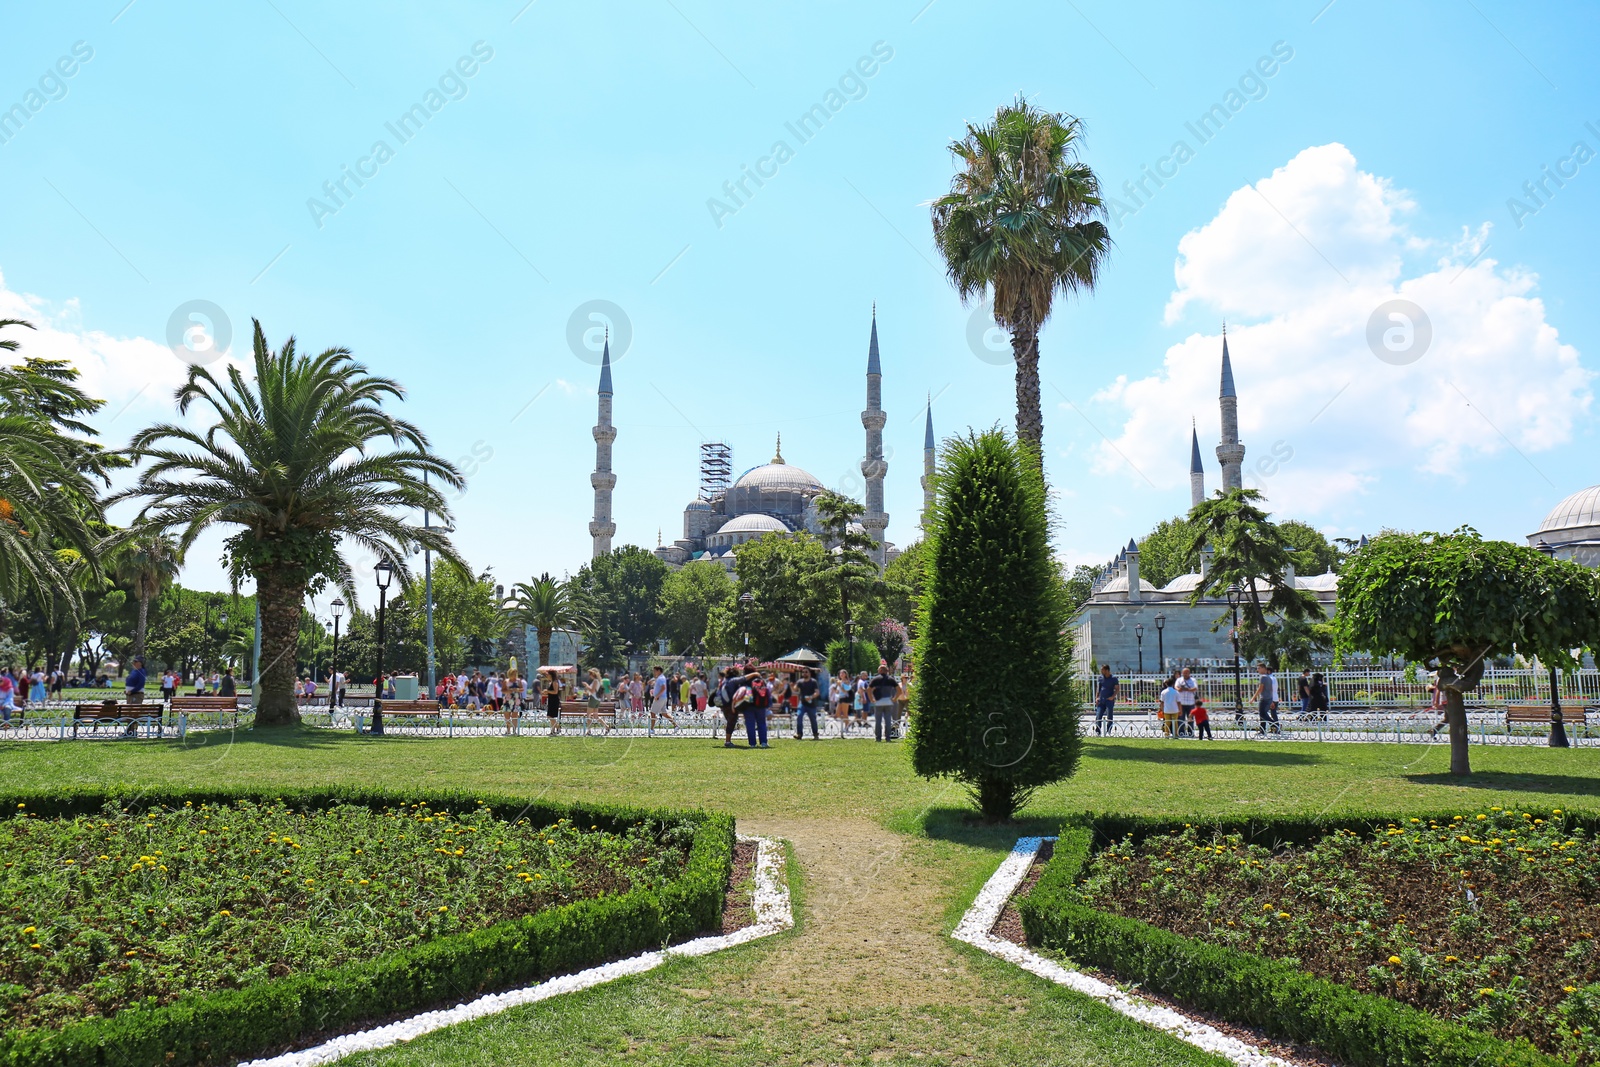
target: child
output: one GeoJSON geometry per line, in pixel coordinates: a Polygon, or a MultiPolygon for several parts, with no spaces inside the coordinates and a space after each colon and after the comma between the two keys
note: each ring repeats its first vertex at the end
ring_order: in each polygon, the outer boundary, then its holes
{"type": "Polygon", "coordinates": [[[1196,739],[1213,739],[1209,725],[1209,716],[1203,700],[1197,698],[1192,710],[1192,720],[1194,724],[1196,739]]]}
{"type": "Polygon", "coordinates": [[[1168,684],[1160,692],[1159,696],[1161,707],[1162,732],[1163,736],[1176,737],[1176,727],[1180,714],[1179,697],[1176,689],[1169,679],[1168,684]]]}

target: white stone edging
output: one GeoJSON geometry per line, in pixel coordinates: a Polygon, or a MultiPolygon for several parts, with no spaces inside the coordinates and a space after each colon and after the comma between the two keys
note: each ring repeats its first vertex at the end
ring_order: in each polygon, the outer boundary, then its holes
{"type": "Polygon", "coordinates": [[[991,933],[1004,908],[1028,872],[1042,843],[1054,837],[1021,837],[953,931],[952,937],[1055,983],[1100,1001],[1119,1013],[1206,1051],[1226,1058],[1242,1067],[1294,1067],[1287,1061],[1265,1053],[1240,1040],[1156,1002],[1129,993],[1089,975],[1071,969],[991,933]]]}
{"type": "Polygon", "coordinates": [[[496,1014],[511,1008],[594,987],[621,977],[649,972],[673,956],[702,956],[789,929],[794,925],[788,888],[783,875],[785,860],[782,846],[768,838],[739,835],[739,840],[758,844],[753,900],[756,922],[732,933],[698,938],[660,951],[652,951],[512,991],[486,995],[448,1009],[428,1011],[394,1023],[361,1032],[341,1035],[315,1047],[242,1063],[238,1067],[319,1067],[351,1054],[388,1047],[446,1027],[496,1014]]]}

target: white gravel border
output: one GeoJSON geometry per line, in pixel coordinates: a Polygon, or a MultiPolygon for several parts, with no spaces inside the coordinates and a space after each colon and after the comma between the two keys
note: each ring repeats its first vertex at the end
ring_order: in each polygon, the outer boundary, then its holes
{"type": "Polygon", "coordinates": [[[502,1012],[508,1009],[599,985],[624,976],[644,973],[658,967],[670,956],[702,956],[789,929],[794,923],[788,888],[783,876],[785,861],[782,847],[772,839],[739,835],[739,840],[758,844],[753,900],[756,922],[731,934],[702,937],[659,951],[652,951],[517,990],[487,995],[452,1008],[425,1012],[400,1021],[366,1031],[343,1035],[311,1048],[244,1063],[239,1067],[318,1067],[357,1052],[370,1051],[409,1041],[435,1030],[502,1012]]]}
{"type": "Polygon", "coordinates": [[[1009,899],[1026,876],[1043,842],[1057,840],[1052,837],[1025,837],[1019,839],[963,917],[951,936],[1041,977],[1096,999],[1122,1014],[1206,1051],[1226,1058],[1242,1067],[1295,1067],[1290,1062],[1265,1053],[1206,1024],[1190,1018],[1166,1006],[1130,994],[1092,976],[1068,968],[991,933],[1009,899]]]}

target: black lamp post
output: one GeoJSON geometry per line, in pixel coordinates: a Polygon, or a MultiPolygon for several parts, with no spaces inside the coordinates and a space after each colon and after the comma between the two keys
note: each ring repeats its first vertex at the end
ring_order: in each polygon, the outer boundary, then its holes
{"type": "Polygon", "coordinates": [[[331,603],[330,608],[333,621],[333,639],[329,681],[330,685],[329,703],[330,715],[330,726],[334,707],[341,703],[338,681],[338,664],[337,657],[340,621],[344,611],[345,605],[342,599],[336,597],[331,603]]]}
{"type": "Polygon", "coordinates": [[[1166,620],[1164,614],[1158,613],[1154,619],[1158,640],[1158,671],[1165,673],[1165,667],[1163,631],[1166,620]]]}
{"type": "MultiPolygon", "coordinates": [[[[1550,747],[1566,748],[1570,746],[1564,727],[1559,691],[1559,679],[1557,667],[1553,663],[1550,669],[1550,682],[1552,706],[1551,725],[1548,743],[1550,747]]],[[[1541,538],[1535,546],[1537,550],[1553,560],[1556,555],[1556,548],[1541,538]]]]}
{"type": "Polygon", "coordinates": [[[749,652],[748,614],[753,598],[753,594],[746,592],[740,595],[738,599],[741,613],[742,644],[746,670],[748,668],[749,652]]]}
{"type": "Polygon", "coordinates": [[[844,624],[849,650],[849,666],[850,678],[854,681],[856,674],[856,652],[855,623],[853,619],[847,619],[844,624]]]}
{"type": "Polygon", "coordinates": [[[384,734],[381,711],[381,704],[383,693],[384,667],[383,662],[385,638],[385,621],[386,591],[389,586],[393,573],[392,565],[386,560],[382,560],[374,567],[379,596],[377,620],[377,670],[373,703],[373,715],[370,733],[380,735],[384,734]]]}
{"type": "Polygon", "coordinates": [[[1241,591],[1236,581],[1228,589],[1228,601],[1232,614],[1232,628],[1230,634],[1233,652],[1234,697],[1236,723],[1243,729],[1244,721],[1242,706],[1242,691],[1238,615],[1241,591]]]}
{"type": "Polygon", "coordinates": [[[1142,623],[1137,623],[1134,628],[1138,649],[1138,673],[1143,675],[1142,640],[1144,631],[1144,627],[1142,623]]]}

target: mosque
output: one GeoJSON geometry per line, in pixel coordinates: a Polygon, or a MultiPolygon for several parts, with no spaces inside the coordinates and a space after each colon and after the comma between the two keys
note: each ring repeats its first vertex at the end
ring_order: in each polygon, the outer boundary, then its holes
{"type": "MultiPolygon", "coordinates": [[[[822,531],[815,500],[826,489],[814,475],[783,458],[780,434],[772,460],[731,477],[731,452],[724,444],[702,444],[701,493],[683,509],[682,536],[653,550],[655,555],[674,569],[692,561],[713,560],[732,572],[737,546],[770,533],[786,535],[804,531],[821,537],[822,531]]],[[[884,509],[884,481],[888,467],[883,450],[883,430],[888,417],[882,408],[882,368],[874,307],[867,355],[865,408],[860,415],[865,434],[865,453],[860,465],[865,485],[865,510],[858,527],[874,541],[873,557],[881,570],[900,553],[884,536],[890,518],[884,509]]],[[[591,481],[594,492],[594,517],[589,526],[595,558],[610,551],[616,528],[612,516],[612,495],[617,479],[611,468],[611,452],[618,430],[611,424],[613,391],[608,342],[602,354],[597,423],[593,431],[598,455],[591,481]]],[[[924,428],[924,514],[932,507],[934,443],[930,404],[924,428]]]]}

